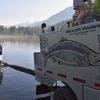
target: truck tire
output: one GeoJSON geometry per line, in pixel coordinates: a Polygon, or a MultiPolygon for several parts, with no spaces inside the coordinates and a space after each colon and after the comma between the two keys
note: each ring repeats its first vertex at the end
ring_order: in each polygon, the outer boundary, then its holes
{"type": "Polygon", "coordinates": [[[65,87],[61,87],[56,90],[55,91],[53,96],[53,100],[77,100],[76,96],[74,95],[72,91],[70,91],[70,89],[65,87]]]}

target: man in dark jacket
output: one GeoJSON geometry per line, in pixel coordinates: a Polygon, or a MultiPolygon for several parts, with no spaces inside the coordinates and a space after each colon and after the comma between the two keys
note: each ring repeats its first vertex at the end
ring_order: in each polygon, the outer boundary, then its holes
{"type": "Polygon", "coordinates": [[[2,46],[0,44],[0,55],[2,55],[2,46]]]}

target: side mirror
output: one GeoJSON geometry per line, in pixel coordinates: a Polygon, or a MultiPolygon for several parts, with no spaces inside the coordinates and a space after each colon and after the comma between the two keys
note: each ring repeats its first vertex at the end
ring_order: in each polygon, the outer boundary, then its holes
{"type": "Polygon", "coordinates": [[[42,29],[46,28],[46,23],[42,23],[41,27],[42,29]]]}
{"type": "Polygon", "coordinates": [[[51,26],[51,31],[55,31],[55,27],[53,26],[51,26]]]}
{"type": "Polygon", "coordinates": [[[45,33],[45,29],[43,28],[46,28],[46,23],[42,23],[41,27],[42,31],[42,33],[45,33]]]}

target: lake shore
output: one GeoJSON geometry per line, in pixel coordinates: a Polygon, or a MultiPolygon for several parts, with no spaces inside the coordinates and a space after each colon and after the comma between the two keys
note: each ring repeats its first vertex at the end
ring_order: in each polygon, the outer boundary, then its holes
{"type": "Polygon", "coordinates": [[[0,41],[17,41],[22,42],[20,41],[24,42],[22,41],[28,41],[39,42],[39,37],[35,35],[31,36],[32,35],[0,35],[0,41]]]}

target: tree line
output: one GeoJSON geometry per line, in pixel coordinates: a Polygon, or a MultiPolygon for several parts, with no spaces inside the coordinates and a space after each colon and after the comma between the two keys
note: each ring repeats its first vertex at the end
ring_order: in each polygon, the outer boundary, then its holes
{"type": "Polygon", "coordinates": [[[99,13],[100,13],[100,0],[95,0],[94,3],[94,10],[99,13]]]}
{"type": "Polygon", "coordinates": [[[41,32],[41,28],[39,27],[23,27],[19,26],[19,27],[12,26],[8,27],[1,25],[0,26],[0,34],[5,35],[37,35],[41,32]]]}

